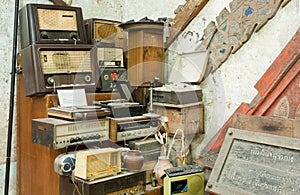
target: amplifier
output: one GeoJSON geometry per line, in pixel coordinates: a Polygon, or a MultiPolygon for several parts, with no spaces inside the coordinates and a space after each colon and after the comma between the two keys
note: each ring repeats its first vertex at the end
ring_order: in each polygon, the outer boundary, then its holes
{"type": "Polygon", "coordinates": [[[71,145],[84,143],[90,141],[102,141],[109,140],[109,120],[105,118],[96,120],[78,121],[70,121],[54,118],[41,118],[37,119],[32,119],[32,139],[33,143],[35,143],[43,145],[53,149],[59,149],[67,147],[71,145]]]}
{"type": "Polygon", "coordinates": [[[116,142],[135,139],[148,136],[150,135],[154,135],[157,131],[159,127],[160,123],[160,121],[156,118],[148,118],[141,116],[137,116],[133,117],[113,118],[110,118],[110,125],[109,136],[111,141],[116,142]]]}
{"type": "Polygon", "coordinates": [[[98,149],[91,149],[78,151],[76,154],[76,161],[74,173],[74,176],[86,180],[92,180],[109,176],[116,175],[121,172],[121,154],[120,150],[112,148],[100,148],[98,149]]]}
{"type": "Polygon", "coordinates": [[[117,37],[117,33],[121,32],[121,28],[118,25],[122,23],[118,21],[107,20],[94,18],[91,18],[89,19],[84,20],[85,29],[86,29],[87,40],[89,44],[96,44],[98,45],[102,43],[109,43],[113,45],[115,44],[117,37]]]}
{"type": "Polygon", "coordinates": [[[73,43],[87,44],[84,26],[82,13],[82,9],[77,7],[63,6],[40,4],[26,4],[20,11],[19,20],[20,18],[20,26],[21,48],[24,48],[32,44],[41,44],[66,43],[75,44],[73,43]]]}
{"type": "Polygon", "coordinates": [[[86,181],[79,178],[75,177],[73,182],[71,178],[72,177],[60,176],[60,195],[100,195],[118,195],[141,194],[145,191],[146,179],[146,171],[140,171],[138,172],[121,172],[115,176],[111,176],[91,181],[86,181]]]}
{"type": "Polygon", "coordinates": [[[21,51],[24,79],[24,84],[26,96],[31,96],[39,94],[54,92],[56,89],[65,88],[88,88],[95,91],[96,83],[99,78],[99,68],[96,61],[96,48],[91,45],[65,45],[43,44],[35,44],[27,47],[22,50],[21,51]]]}
{"type": "Polygon", "coordinates": [[[166,176],[164,178],[164,194],[171,194],[190,195],[204,195],[204,173],[201,167],[197,165],[188,165],[188,166],[165,169],[166,176]]]}
{"type": "Polygon", "coordinates": [[[100,67],[100,71],[99,90],[102,92],[108,92],[117,91],[116,85],[116,81],[117,82],[121,80],[127,80],[127,72],[125,68],[117,67],[100,67]]]}

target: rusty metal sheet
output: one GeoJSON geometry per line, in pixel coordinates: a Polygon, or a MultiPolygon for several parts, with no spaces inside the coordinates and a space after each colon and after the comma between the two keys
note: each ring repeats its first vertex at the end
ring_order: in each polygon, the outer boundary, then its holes
{"type": "Polygon", "coordinates": [[[296,195],[300,194],[300,139],[280,136],[261,133],[230,128],[227,133],[214,167],[210,176],[206,187],[206,191],[211,194],[220,194],[224,195],[229,194],[256,194],[273,195],[275,194],[296,195]]]}

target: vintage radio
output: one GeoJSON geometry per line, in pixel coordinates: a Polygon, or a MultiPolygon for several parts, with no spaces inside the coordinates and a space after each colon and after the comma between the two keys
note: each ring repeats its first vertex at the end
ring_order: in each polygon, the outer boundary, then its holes
{"type": "Polygon", "coordinates": [[[97,53],[98,61],[100,72],[100,77],[99,82],[97,86],[97,91],[104,92],[110,92],[115,91],[117,90],[116,85],[117,80],[127,80],[127,72],[125,67],[124,66],[123,54],[123,50],[122,48],[110,47],[97,47],[97,53]]]}
{"type": "Polygon", "coordinates": [[[100,45],[104,43],[109,43],[113,45],[114,47],[116,40],[117,42],[117,34],[121,32],[121,28],[118,25],[122,22],[116,21],[108,20],[93,18],[88,19],[84,20],[84,23],[86,31],[87,39],[89,44],[95,44],[100,45]]]}
{"type": "Polygon", "coordinates": [[[120,150],[112,148],[99,148],[97,149],[91,149],[78,151],[76,154],[76,163],[74,171],[74,176],[85,180],[92,180],[109,176],[116,175],[121,172],[121,154],[120,150]]]}
{"type": "Polygon", "coordinates": [[[33,143],[35,143],[43,145],[53,149],[59,149],[67,147],[76,144],[80,144],[91,141],[102,141],[109,140],[109,120],[105,118],[97,120],[77,121],[70,121],[54,118],[41,118],[37,119],[32,119],[32,139],[33,143]]]}
{"type": "Polygon", "coordinates": [[[32,44],[51,44],[55,43],[82,44],[87,44],[83,20],[82,12],[81,8],[76,7],[64,6],[58,6],[42,4],[26,4],[20,11],[19,20],[20,18],[20,27],[21,47],[22,49],[32,44]]]}
{"type": "Polygon", "coordinates": [[[165,170],[166,175],[164,178],[164,194],[170,194],[191,195],[204,195],[204,173],[201,167],[197,165],[186,165],[188,166],[181,167],[177,167],[166,169],[165,170]]]}
{"type": "Polygon", "coordinates": [[[148,118],[141,116],[136,116],[134,117],[110,118],[110,131],[109,136],[111,141],[116,142],[130,140],[144,137],[148,136],[153,135],[157,132],[160,122],[157,118],[148,118]]]}
{"type": "Polygon", "coordinates": [[[135,195],[144,193],[146,184],[146,171],[140,171],[138,172],[121,172],[115,176],[111,176],[90,181],[86,181],[82,179],[75,177],[73,181],[71,177],[61,176],[60,179],[60,195],[82,195],[80,194],[89,195],[120,195],[120,194],[124,195],[135,194],[135,195]],[[77,190],[74,189],[79,189],[77,190]]]}
{"type": "Polygon", "coordinates": [[[26,96],[31,96],[43,93],[55,92],[56,89],[67,88],[84,88],[95,91],[96,83],[99,78],[99,68],[96,61],[96,48],[91,45],[65,45],[43,44],[35,44],[25,48],[21,51],[24,79],[24,84],[26,96]]]}
{"type": "Polygon", "coordinates": [[[97,47],[97,52],[98,62],[100,67],[124,67],[123,49],[122,48],[110,47],[97,47]]]}
{"type": "Polygon", "coordinates": [[[127,72],[125,68],[113,67],[100,67],[100,74],[99,85],[99,90],[102,92],[108,92],[117,91],[116,85],[116,81],[117,82],[121,80],[127,80],[127,72]]]}

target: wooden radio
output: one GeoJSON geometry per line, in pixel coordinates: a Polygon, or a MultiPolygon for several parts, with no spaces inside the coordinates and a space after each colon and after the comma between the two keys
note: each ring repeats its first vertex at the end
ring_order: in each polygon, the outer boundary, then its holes
{"type": "Polygon", "coordinates": [[[29,45],[36,43],[40,44],[43,43],[76,43],[85,44],[87,43],[86,38],[83,20],[82,12],[81,8],[75,7],[65,6],[61,6],[41,4],[26,4],[20,11],[20,26],[21,48],[25,48],[29,45]]]}
{"type": "Polygon", "coordinates": [[[100,71],[97,63],[96,48],[91,45],[71,45],[67,44],[63,45],[47,44],[33,44],[21,50],[22,61],[25,89],[26,96],[32,96],[38,94],[53,92],[57,89],[68,88],[88,88],[95,91],[96,84],[99,78],[99,73],[100,71]]]}
{"type": "Polygon", "coordinates": [[[117,21],[98,19],[96,18],[85,19],[84,21],[88,43],[93,44],[111,44],[111,45],[115,46],[118,41],[119,35],[117,35],[121,32],[121,28],[117,25],[121,24],[121,22],[117,21]]]}
{"type": "Polygon", "coordinates": [[[121,157],[120,150],[112,148],[100,148],[98,149],[90,149],[86,150],[78,151],[76,155],[76,163],[74,173],[75,176],[82,179],[87,180],[91,180],[99,178],[101,178],[109,176],[116,175],[121,172],[121,157]]]}

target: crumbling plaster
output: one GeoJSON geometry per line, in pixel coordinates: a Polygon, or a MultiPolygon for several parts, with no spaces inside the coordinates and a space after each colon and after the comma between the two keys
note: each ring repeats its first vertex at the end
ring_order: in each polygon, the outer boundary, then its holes
{"type": "MultiPolygon", "coordinates": [[[[267,24],[259,31],[253,34],[249,40],[234,54],[228,57],[221,67],[211,74],[200,84],[203,90],[203,101],[205,109],[205,127],[206,133],[205,138],[202,143],[198,146],[197,151],[199,155],[201,150],[205,145],[226,121],[240,104],[242,102],[249,103],[258,92],[253,88],[255,84],[269,66],[274,60],[294,34],[300,26],[300,0],[295,0],[290,2],[284,7],[280,7],[275,16],[269,20],[267,24]]],[[[229,10],[228,6],[231,0],[227,0],[220,4],[215,0],[211,0],[191,23],[187,27],[182,34],[189,32],[194,32],[193,35],[197,33],[201,36],[204,34],[203,31],[210,21],[216,21],[216,18],[225,6],[229,10]]],[[[171,82],[176,82],[176,80],[171,80],[174,68],[174,59],[176,59],[177,53],[194,51],[199,49],[201,41],[194,36],[187,37],[179,36],[175,42],[171,45],[167,54],[167,70],[166,79],[171,82]]]]}

